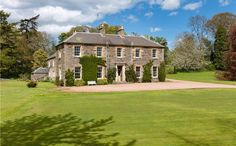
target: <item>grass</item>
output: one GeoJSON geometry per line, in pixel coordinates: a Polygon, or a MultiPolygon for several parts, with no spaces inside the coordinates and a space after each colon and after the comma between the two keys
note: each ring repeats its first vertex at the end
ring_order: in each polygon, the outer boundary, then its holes
{"type": "Polygon", "coordinates": [[[118,140],[127,141],[133,139],[137,140],[136,146],[232,146],[236,145],[236,89],[213,89],[191,90],[179,90],[163,91],[104,93],[66,93],[59,91],[51,83],[39,83],[39,87],[32,89],[27,88],[24,82],[10,80],[12,81],[1,81],[1,121],[17,118],[35,113],[46,115],[52,115],[72,113],[86,119],[98,119],[113,116],[115,122],[111,125],[107,126],[107,132],[119,132],[118,140]]]}
{"type": "Polygon", "coordinates": [[[201,82],[214,83],[223,84],[236,85],[236,82],[234,81],[226,81],[218,80],[215,76],[215,72],[211,71],[206,71],[204,72],[180,72],[176,74],[169,74],[168,73],[167,78],[181,80],[185,80],[201,82]]]}

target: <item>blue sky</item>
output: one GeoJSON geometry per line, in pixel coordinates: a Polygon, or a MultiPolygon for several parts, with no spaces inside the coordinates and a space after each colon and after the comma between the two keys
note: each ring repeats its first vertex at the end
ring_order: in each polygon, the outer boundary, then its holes
{"type": "Polygon", "coordinates": [[[236,14],[236,0],[37,0],[0,0],[0,8],[11,13],[10,21],[17,21],[24,18],[28,18],[40,14],[39,21],[39,30],[49,34],[55,38],[62,32],[66,32],[72,27],[78,25],[98,26],[102,22],[106,22],[112,25],[123,25],[127,33],[130,34],[133,32],[143,35],[161,36],[166,38],[171,48],[172,48],[177,35],[186,31],[190,31],[187,25],[190,17],[197,15],[202,15],[210,18],[214,15],[221,12],[230,12],[236,14]]]}
{"type": "Polygon", "coordinates": [[[191,31],[188,25],[189,18],[196,15],[203,15],[209,19],[213,16],[218,13],[225,12],[230,12],[236,14],[236,0],[232,0],[227,4],[223,6],[216,0],[209,0],[203,1],[200,7],[193,10],[185,10],[183,7],[187,4],[196,2],[200,2],[197,0],[193,1],[186,1],[180,4],[184,6],[174,10],[163,10],[160,6],[156,5],[149,5],[148,3],[142,2],[136,6],[128,10],[125,10],[119,13],[107,16],[103,19],[96,22],[92,23],[92,26],[96,26],[100,23],[104,21],[110,24],[117,25],[115,24],[123,25],[125,29],[128,34],[135,32],[142,35],[148,34],[154,36],[161,36],[165,37],[168,41],[170,47],[173,47],[175,39],[176,39],[177,35],[183,32],[187,31],[191,31]],[[129,16],[133,16],[134,21],[128,19],[129,16]]]}

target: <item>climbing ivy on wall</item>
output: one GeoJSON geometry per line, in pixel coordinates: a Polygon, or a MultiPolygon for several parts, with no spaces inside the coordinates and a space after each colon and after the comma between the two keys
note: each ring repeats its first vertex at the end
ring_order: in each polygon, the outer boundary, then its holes
{"type": "Polygon", "coordinates": [[[82,78],[87,84],[87,81],[97,81],[97,66],[100,65],[105,66],[105,61],[100,58],[97,57],[93,55],[89,55],[91,56],[84,56],[80,58],[80,63],[82,66],[82,78]]]}
{"type": "Polygon", "coordinates": [[[148,63],[143,66],[144,70],[143,74],[143,78],[142,82],[151,82],[152,78],[151,67],[152,69],[153,61],[149,61],[148,63]]]}

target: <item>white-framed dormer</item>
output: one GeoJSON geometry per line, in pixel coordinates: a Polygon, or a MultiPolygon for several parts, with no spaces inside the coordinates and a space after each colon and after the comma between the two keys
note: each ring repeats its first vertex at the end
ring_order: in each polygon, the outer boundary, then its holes
{"type": "Polygon", "coordinates": [[[81,57],[81,46],[79,45],[74,45],[73,48],[73,53],[74,57],[81,57]]]}
{"type": "Polygon", "coordinates": [[[155,48],[154,47],[151,51],[151,55],[153,59],[158,59],[158,53],[157,52],[159,51],[155,48]]]}
{"type": "Polygon", "coordinates": [[[141,53],[141,49],[139,48],[135,48],[134,53],[134,58],[141,58],[142,54],[141,53]]]}
{"type": "Polygon", "coordinates": [[[152,66],[151,73],[152,71],[152,78],[158,78],[158,66],[152,66]]]}
{"type": "Polygon", "coordinates": [[[75,66],[74,69],[74,76],[75,80],[79,80],[82,79],[82,66],[75,66]]]}
{"type": "Polygon", "coordinates": [[[123,58],[124,56],[124,48],[121,47],[117,47],[116,50],[116,57],[119,58],[123,58]]]}
{"type": "Polygon", "coordinates": [[[103,53],[104,47],[100,46],[96,46],[96,55],[98,58],[102,58],[103,57],[103,53]]]}
{"type": "Polygon", "coordinates": [[[135,68],[134,68],[136,75],[137,78],[142,78],[142,66],[140,65],[135,65],[135,68]]]}

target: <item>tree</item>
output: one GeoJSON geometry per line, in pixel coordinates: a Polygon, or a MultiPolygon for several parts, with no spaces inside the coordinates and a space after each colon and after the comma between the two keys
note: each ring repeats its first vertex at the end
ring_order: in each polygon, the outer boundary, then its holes
{"type": "Polygon", "coordinates": [[[47,58],[48,56],[46,52],[42,49],[38,49],[38,50],[34,52],[33,57],[33,69],[35,69],[39,67],[46,67],[47,65],[47,58]]]}
{"type": "Polygon", "coordinates": [[[178,37],[175,45],[175,49],[173,50],[171,55],[172,57],[172,65],[176,67],[178,70],[185,71],[190,71],[199,70],[203,68],[207,63],[204,58],[205,54],[204,50],[198,48],[196,44],[196,41],[193,35],[189,33],[184,33],[178,37]]]}
{"type": "Polygon", "coordinates": [[[9,18],[10,14],[5,12],[2,9],[0,12],[0,52],[1,50],[0,57],[0,69],[1,77],[3,78],[14,77],[16,76],[14,72],[14,67],[17,61],[16,56],[18,55],[16,51],[16,45],[15,43],[17,39],[17,29],[13,23],[9,23],[7,19],[9,18]]]}
{"type": "Polygon", "coordinates": [[[66,81],[65,82],[66,86],[74,86],[75,82],[74,76],[74,72],[69,69],[65,72],[65,79],[66,81]]]}
{"type": "Polygon", "coordinates": [[[224,56],[225,58],[225,52],[228,51],[229,47],[228,48],[227,37],[227,31],[224,27],[220,25],[221,26],[218,26],[215,37],[214,47],[213,58],[213,64],[214,64],[216,69],[219,70],[224,70],[226,66],[225,65],[224,58],[225,60],[224,56]]]}
{"type": "Polygon", "coordinates": [[[163,37],[157,37],[159,36],[154,37],[149,35],[145,35],[145,37],[151,40],[160,44],[164,46],[164,59],[166,64],[167,64],[171,61],[169,61],[169,56],[168,58],[169,54],[169,50],[167,40],[163,37]]]}
{"type": "Polygon", "coordinates": [[[207,24],[207,18],[205,16],[197,15],[196,16],[190,17],[188,25],[191,29],[193,34],[195,35],[199,43],[200,44],[201,44],[203,37],[204,39],[207,33],[206,22],[207,24]]]}
{"type": "Polygon", "coordinates": [[[224,12],[226,13],[220,13],[215,15],[209,20],[208,20],[206,25],[211,34],[214,36],[216,32],[218,27],[221,26],[225,28],[227,30],[229,30],[231,26],[235,24],[236,22],[236,15],[228,12],[224,12]]]}
{"type": "Polygon", "coordinates": [[[227,76],[229,80],[233,80],[236,81],[236,25],[235,25],[233,26],[232,26],[229,32],[229,37],[230,49],[227,56],[227,61],[226,59],[228,66],[227,71],[229,72],[229,76],[227,76]]]}

